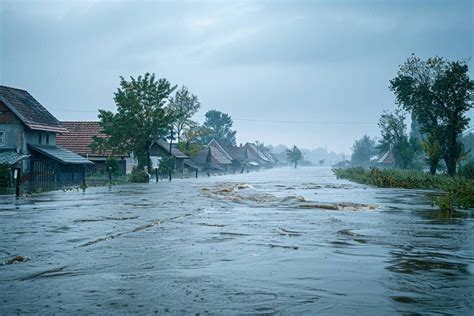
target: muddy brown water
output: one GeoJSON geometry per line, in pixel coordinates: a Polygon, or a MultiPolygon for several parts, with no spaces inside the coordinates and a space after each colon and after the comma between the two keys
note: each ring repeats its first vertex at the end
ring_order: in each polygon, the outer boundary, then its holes
{"type": "Polygon", "coordinates": [[[336,179],[328,168],[284,168],[251,173],[145,184],[95,188],[74,192],[55,192],[18,199],[0,196],[0,314],[188,314],[329,314],[443,314],[472,315],[474,308],[474,224],[472,211],[457,212],[449,218],[433,208],[425,191],[374,188],[336,179]],[[20,255],[24,260],[11,260],[20,255]]]}

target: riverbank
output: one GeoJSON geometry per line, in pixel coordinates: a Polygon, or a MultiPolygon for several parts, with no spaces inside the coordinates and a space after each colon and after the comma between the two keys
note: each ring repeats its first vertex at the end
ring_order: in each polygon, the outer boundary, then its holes
{"type": "Polygon", "coordinates": [[[365,169],[361,167],[355,167],[343,169],[334,169],[333,171],[338,178],[350,180],[359,183],[377,186],[377,187],[392,188],[419,189],[425,189],[438,190],[440,195],[433,197],[433,201],[441,210],[453,210],[457,208],[467,209],[474,208],[474,181],[460,177],[450,177],[446,175],[432,175],[422,172],[409,170],[387,169],[379,169],[377,168],[365,169]]]}

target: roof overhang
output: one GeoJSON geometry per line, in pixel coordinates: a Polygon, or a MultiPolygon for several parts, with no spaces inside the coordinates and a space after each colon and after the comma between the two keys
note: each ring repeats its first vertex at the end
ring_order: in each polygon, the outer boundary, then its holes
{"type": "Polygon", "coordinates": [[[58,146],[38,145],[34,145],[28,144],[29,148],[47,157],[59,162],[63,164],[75,164],[82,165],[86,164],[91,165],[95,163],[71,151],[58,146]]]}
{"type": "Polygon", "coordinates": [[[30,129],[35,130],[45,131],[50,132],[64,133],[68,133],[70,132],[66,129],[62,127],[56,127],[40,125],[35,124],[31,124],[27,122],[25,122],[25,126],[26,124],[30,129]]]}

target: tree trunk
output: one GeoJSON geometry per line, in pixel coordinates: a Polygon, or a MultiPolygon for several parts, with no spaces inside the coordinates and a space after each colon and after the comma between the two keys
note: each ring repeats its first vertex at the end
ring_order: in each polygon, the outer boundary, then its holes
{"type": "Polygon", "coordinates": [[[455,154],[456,153],[447,153],[447,155],[445,159],[445,161],[447,169],[447,174],[450,176],[455,176],[456,174],[456,159],[454,158],[455,154]]]}
{"type": "Polygon", "coordinates": [[[297,168],[297,161],[295,161],[294,164],[294,168],[297,168]]]}
{"type": "MultiPolygon", "coordinates": [[[[146,172],[149,174],[151,169],[151,165],[150,152],[150,146],[152,146],[148,143],[146,143],[146,160],[147,160],[146,164],[147,168],[146,172]]],[[[149,182],[149,179],[148,180],[149,182]]]]}
{"type": "Polygon", "coordinates": [[[431,175],[435,175],[438,167],[439,161],[440,160],[435,160],[437,161],[431,161],[430,164],[430,171],[429,171],[431,175]]]}

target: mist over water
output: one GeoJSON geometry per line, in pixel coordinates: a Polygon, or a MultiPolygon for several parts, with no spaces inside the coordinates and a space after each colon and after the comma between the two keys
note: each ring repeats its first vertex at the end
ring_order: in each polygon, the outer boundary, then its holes
{"type": "Polygon", "coordinates": [[[30,313],[115,314],[190,313],[218,313],[353,314],[359,312],[366,314],[430,313],[471,314],[474,307],[474,249],[472,212],[460,212],[448,218],[433,208],[427,191],[375,188],[336,179],[329,168],[284,168],[252,173],[136,185],[91,188],[83,192],[56,192],[21,198],[1,197],[0,205],[0,314],[30,313]],[[18,255],[25,257],[24,263],[8,264],[8,259],[18,255]]]}

